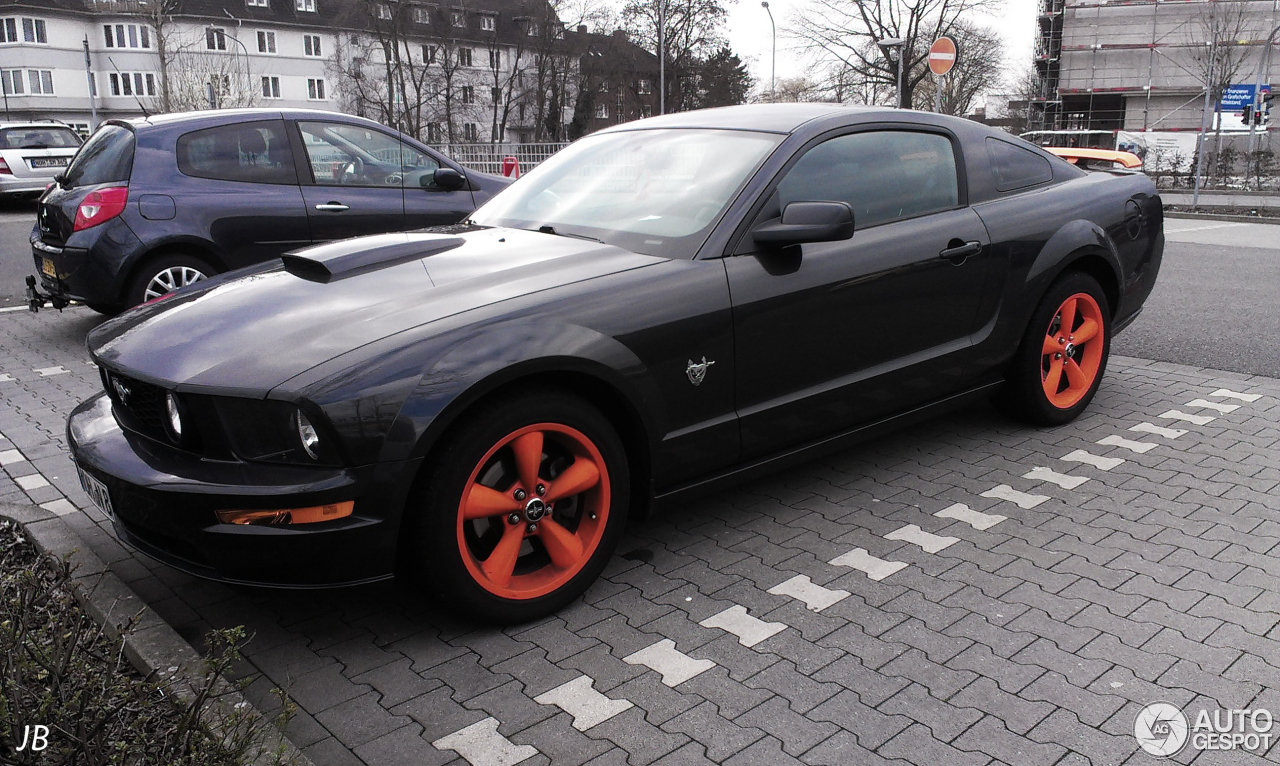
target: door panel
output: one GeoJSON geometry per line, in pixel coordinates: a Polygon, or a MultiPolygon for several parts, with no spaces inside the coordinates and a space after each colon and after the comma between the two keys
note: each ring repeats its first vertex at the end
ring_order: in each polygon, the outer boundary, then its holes
{"type": "Polygon", "coordinates": [[[432,226],[457,223],[471,213],[475,207],[472,191],[466,189],[448,191],[435,186],[432,180],[433,172],[442,165],[437,157],[417,149],[405,142],[402,147],[405,225],[409,230],[432,226]]]}
{"type": "Polygon", "coordinates": [[[297,125],[302,157],[303,194],[314,242],[320,242],[405,229],[403,186],[404,170],[401,158],[401,144],[398,138],[364,126],[338,122],[298,121],[297,125]]]}

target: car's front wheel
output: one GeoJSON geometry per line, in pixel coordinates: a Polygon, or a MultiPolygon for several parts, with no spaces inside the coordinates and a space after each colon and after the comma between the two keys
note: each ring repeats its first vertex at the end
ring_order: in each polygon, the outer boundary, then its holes
{"type": "Polygon", "coordinates": [[[550,391],[509,398],[466,419],[430,459],[406,529],[411,536],[403,553],[436,593],[457,607],[489,622],[520,623],[554,611],[582,593],[598,576],[614,550],[626,522],[630,494],[627,454],[613,426],[597,409],[577,397],[550,391]]]}
{"type": "Polygon", "coordinates": [[[1075,419],[1090,403],[1103,377],[1109,353],[1111,315],[1105,294],[1097,281],[1083,272],[1071,272],[1053,284],[1034,313],[1011,369],[1008,382],[1008,401],[1017,414],[1037,425],[1059,425],[1075,419]]]}
{"type": "Polygon", "coordinates": [[[215,274],[216,270],[201,258],[183,254],[167,254],[146,263],[132,279],[126,299],[129,306],[134,306],[154,300],[176,290],[204,279],[215,274]]]}

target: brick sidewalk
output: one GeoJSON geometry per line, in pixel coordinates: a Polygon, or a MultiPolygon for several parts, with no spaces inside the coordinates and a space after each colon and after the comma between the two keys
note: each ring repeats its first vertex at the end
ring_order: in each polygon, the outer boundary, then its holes
{"type": "MultiPolygon", "coordinates": [[[[101,386],[82,344],[97,316],[80,308],[61,315],[0,314],[0,500],[41,503],[65,516],[117,573],[194,644],[208,628],[243,624],[256,635],[247,650],[250,699],[269,710],[272,685],[285,686],[302,709],[286,733],[318,764],[680,763],[771,764],[1105,764],[1157,762],[1137,749],[1133,722],[1144,704],[1165,700],[1187,711],[1264,707],[1280,715],[1280,557],[1280,433],[1280,381],[1117,357],[1090,411],[1075,424],[1035,431],[977,407],[702,501],[631,529],[604,576],[582,599],[550,619],[501,631],[469,625],[390,585],[323,593],[282,594],[242,591],[191,579],[122,549],[84,498],[65,450],[62,424],[71,408],[101,386]]],[[[1198,753],[1188,746],[1173,761],[1200,764],[1274,762],[1245,753],[1198,753]]]]}

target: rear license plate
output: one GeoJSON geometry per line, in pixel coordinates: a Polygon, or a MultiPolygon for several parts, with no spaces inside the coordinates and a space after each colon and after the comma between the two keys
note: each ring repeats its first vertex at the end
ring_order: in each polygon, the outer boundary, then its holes
{"type": "Polygon", "coordinates": [[[114,513],[110,495],[107,486],[77,465],[77,470],[82,487],[93,503],[109,518],[114,518],[114,513]]]}
{"type": "Polygon", "coordinates": [[[52,158],[32,158],[28,160],[31,168],[35,169],[46,168],[65,167],[69,164],[67,158],[54,157],[52,158]]]}
{"type": "Polygon", "coordinates": [[[57,278],[57,272],[56,267],[52,259],[46,257],[42,259],[42,265],[41,267],[42,273],[53,278],[57,278]]]}

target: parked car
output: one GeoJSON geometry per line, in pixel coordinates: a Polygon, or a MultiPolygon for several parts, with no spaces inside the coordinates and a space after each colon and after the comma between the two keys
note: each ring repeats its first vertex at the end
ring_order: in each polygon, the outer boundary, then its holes
{"type": "Polygon", "coordinates": [[[58,174],[63,172],[82,143],[80,136],[67,125],[56,122],[0,123],[0,195],[7,199],[35,197],[44,192],[58,174]]]}
{"type": "Polygon", "coordinates": [[[487,619],[518,622],[555,609],[582,592],[604,567],[629,517],[975,399],[993,395],[1033,424],[1058,425],[1079,416],[1099,389],[1112,337],[1136,318],[1153,286],[1163,252],[1161,201],[1149,177],[1124,170],[1088,173],[1032,145],[969,120],[904,110],[796,104],[742,106],[669,115],[608,128],[565,148],[457,225],[436,231],[389,234],[312,247],[247,273],[217,277],[105,323],[87,338],[105,388],[69,416],[68,440],[87,492],[111,516],[120,539],[182,570],[225,581],[310,586],[364,582],[402,573],[421,574],[424,587],[487,619]]]}
{"type": "Polygon", "coordinates": [[[153,116],[141,119],[107,121],[91,138],[54,185],[41,197],[30,241],[43,295],[32,287],[32,300],[50,299],[58,308],[75,299],[109,315],[215,274],[279,257],[285,251],[331,240],[457,222],[509,181],[467,170],[409,137],[371,121],[349,115],[307,110],[242,109],[153,116]]]}

